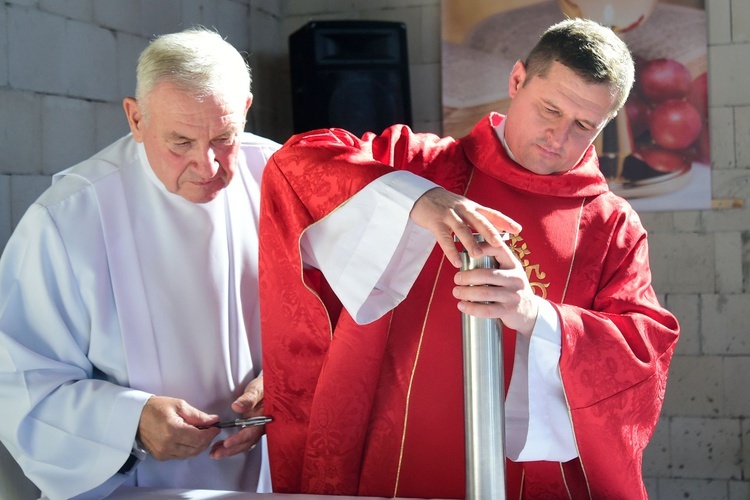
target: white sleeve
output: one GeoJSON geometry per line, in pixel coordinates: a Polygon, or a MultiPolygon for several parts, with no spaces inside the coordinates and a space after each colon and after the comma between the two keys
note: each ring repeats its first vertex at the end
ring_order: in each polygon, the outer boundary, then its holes
{"type": "MultiPolygon", "coordinates": [[[[120,335],[90,335],[96,316],[84,306],[66,249],[46,209],[34,204],[20,222],[0,259],[0,385],[3,389],[3,402],[0,406],[0,439],[27,475],[49,499],[69,498],[107,483],[111,489],[128,477],[117,473],[129,455],[143,405],[149,395],[114,383],[86,357],[94,347],[117,352],[120,335]]],[[[108,296],[99,297],[105,311],[108,296]]],[[[107,492],[97,489],[103,497],[107,492]]]]}
{"type": "Polygon", "coordinates": [[[366,324],[376,320],[400,303],[408,292],[428,257],[436,241],[431,232],[416,225],[408,217],[416,200],[428,190],[437,186],[432,182],[406,171],[395,171],[375,180],[325,218],[308,228],[303,234],[300,243],[304,264],[321,270],[343,305],[358,324],[366,324]]]}
{"type": "Polygon", "coordinates": [[[563,389],[559,368],[561,349],[561,327],[557,313],[550,303],[543,299],[540,304],[538,317],[530,339],[517,333],[513,371],[505,405],[506,454],[512,461],[568,461],[578,456],[572,425],[563,389]]]}

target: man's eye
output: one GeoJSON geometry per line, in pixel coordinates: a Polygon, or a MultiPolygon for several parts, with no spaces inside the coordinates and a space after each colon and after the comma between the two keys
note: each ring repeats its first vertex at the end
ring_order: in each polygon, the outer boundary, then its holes
{"type": "Polygon", "coordinates": [[[220,138],[215,140],[216,143],[220,145],[229,146],[233,144],[235,139],[234,136],[230,136],[232,137],[220,138]]]}

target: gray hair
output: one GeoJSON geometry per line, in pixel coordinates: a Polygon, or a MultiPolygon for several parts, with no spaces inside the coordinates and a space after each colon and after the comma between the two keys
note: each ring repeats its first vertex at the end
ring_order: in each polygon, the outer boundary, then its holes
{"type": "Polygon", "coordinates": [[[150,93],[157,84],[164,82],[173,83],[197,100],[202,100],[211,95],[220,95],[229,102],[235,102],[244,105],[246,100],[251,94],[251,76],[250,69],[242,55],[216,32],[200,27],[196,27],[177,33],[163,35],[152,41],[139,57],[136,74],[136,97],[145,115],[150,93]]]}
{"type": "Polygon", "coordinates": [[[634,82],[635,73],[633,60],[627,45],[610,29],[592,20],[575,18],[565,20],[548,28],[528,56],[525,63],[528,79],[536,75],[546,76],[552,62],[559,62],[575,72],[578,76],[591,83],[609,85],[616,100],[612,116],[625,104],[634,82]]]}

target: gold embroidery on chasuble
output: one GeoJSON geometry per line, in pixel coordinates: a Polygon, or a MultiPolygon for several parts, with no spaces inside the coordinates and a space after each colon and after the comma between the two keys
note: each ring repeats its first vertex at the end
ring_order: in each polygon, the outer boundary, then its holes
{"type": "MultiPolygon", "coordinates": [[[[508,245],[513,253],[522,265],[525,271],[531,287],[535,294],[544,299],[548,299],[548,289],[551,283],[546,271],[542,270],[540,264],[533,264],[533,255],[527,244],[522,236],[512,233],[508,245]]],[[[570,260],[562,294],[559,299],[549,299],[552,300],[559,300],[559,303],[564,303],[571,277],[578,247],[581,228],[581,223],[583,211],[587,199],[583,198],[579,207],[578,212],[573,229],[574,236],[570,250],[570,260]]]]}
{"type": "Polygon", "coordinates": [[[516,257],[521,263],[525,271],[531,287],[535,294],[545,299],[547,298],[547,290],[550,285],[549,281],[543,281],[548,275],[541,269],[539,264],[532,264],[531,261],[527,256],[531,255],[531,251],[528,248],[523,238],[519,235],[512,235],[508,244],[516,257]]]}

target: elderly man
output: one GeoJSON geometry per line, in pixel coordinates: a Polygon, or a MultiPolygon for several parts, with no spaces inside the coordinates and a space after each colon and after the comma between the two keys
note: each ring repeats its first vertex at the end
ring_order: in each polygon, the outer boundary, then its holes
{"type": "Polygon", "coordinates": [[[213,31],[193,29],[156,38],[142,53],[138,62],[136,96],[123,101],[131,133],[87,160],[56,175],[52,186],[30,207],[11,236],[0,263],[0,438],[28,477],[50,498],[104,497],[120,485],[256,491],[268,491],[268,472],[261,473],[263,446],[255,447],[264,431],[262,427],[218,429],[216,422],[261,414],[263,391],[261,372],[257,267],[257,224],[261,171],[278,144],[242,131],[252,100],[249,69],[240,53],[213,31]]]}

